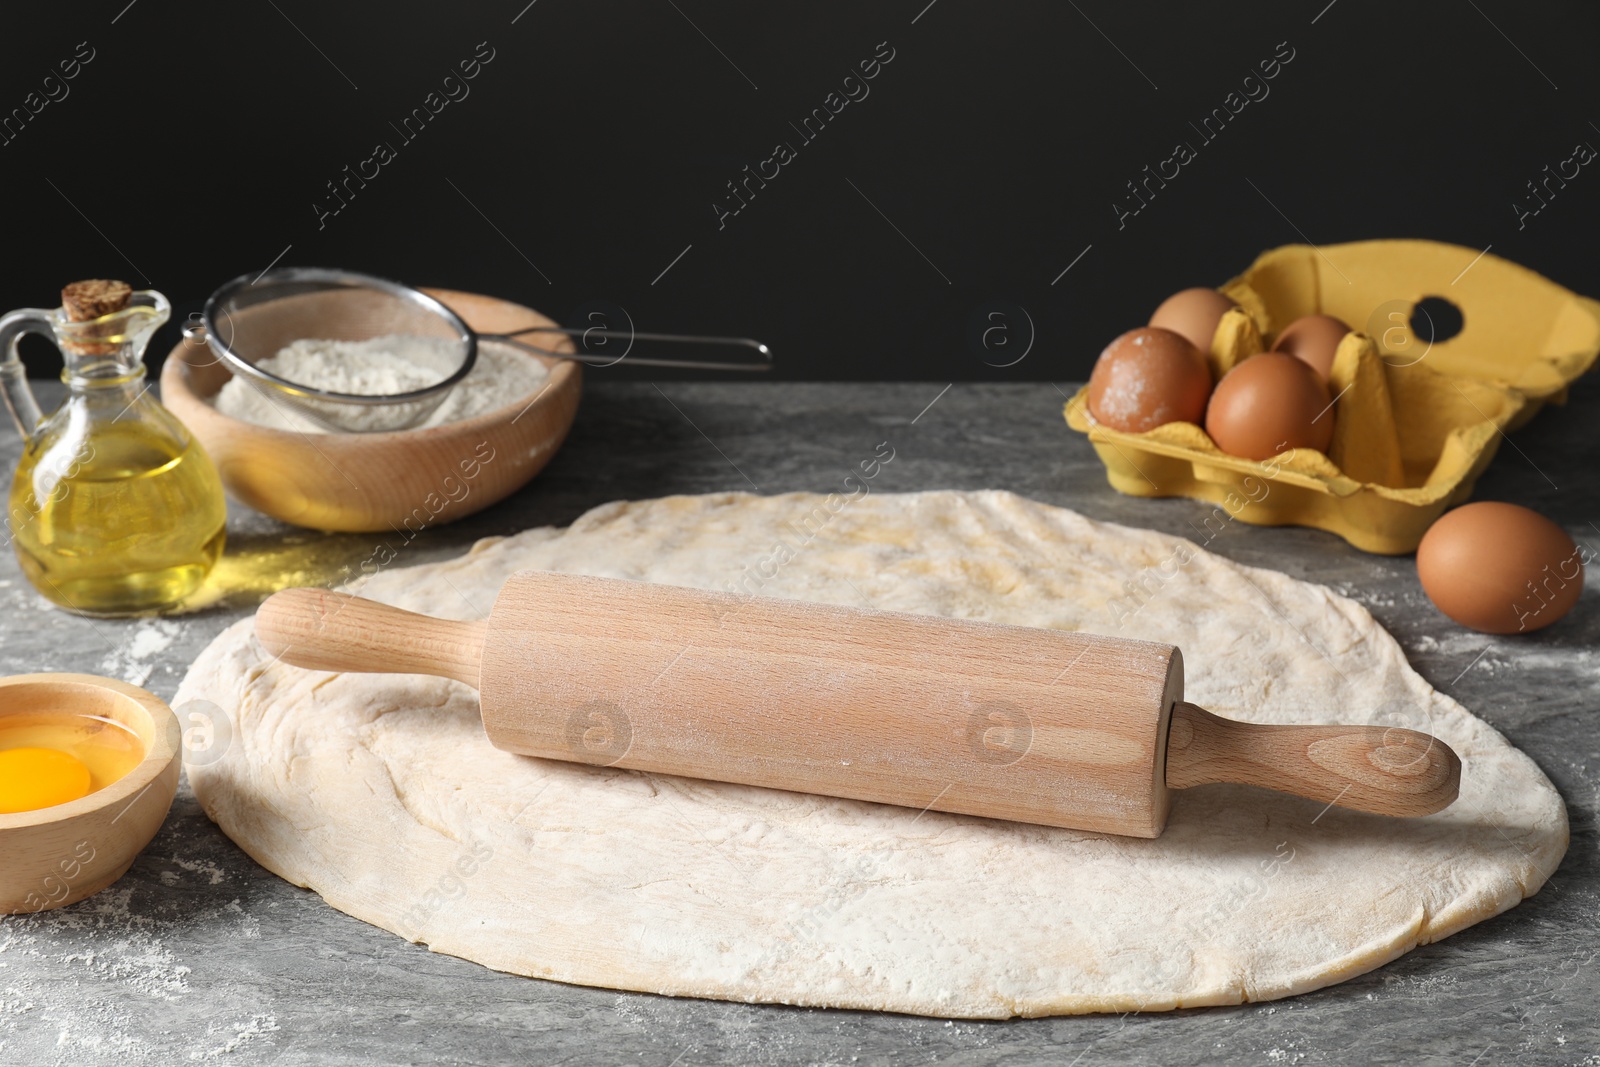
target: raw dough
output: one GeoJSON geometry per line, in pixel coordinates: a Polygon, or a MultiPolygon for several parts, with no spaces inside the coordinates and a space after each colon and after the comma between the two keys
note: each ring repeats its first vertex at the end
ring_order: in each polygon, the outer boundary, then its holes
{"type": "Polygon", "coordinates": [[[483,543],[453,562],[379,573],[359,587],[364,595],[444,617],[483,617],[504,578],[522,568],[570,571],[848,604],[1137,636],[1183,647],[1189,700],[1229,716],[1254,720],[1375,722],[1436,731],[1465,761],[1461,800],[1428,819],[1388,820],[1238,786],[1182,792],[1164,836],[1147,842],[511,756],[485,742],[472,689],[428,677],[327,675],[267,661],[246,619],[222,634],[195,662],[176,701],[209,700],[233,715],[233,741],[217,761],[188,767],[200,803],[225,832],[266,867],[357,918],[495,969],[567,982],[678,995],[974,1017],[1162,1009],[1279,998],[1346,979],[1511,907],[1538,889],[1560,861],[1569,837],[1564,803],[1530,759],[1411,670],[1398,646],[1360,606],[1321,587],[1231,563],[1170,536],[1105,524],[1002,492],[843,496],[725,494],[603,505],[564,530],[545,528],[483,543]]]}

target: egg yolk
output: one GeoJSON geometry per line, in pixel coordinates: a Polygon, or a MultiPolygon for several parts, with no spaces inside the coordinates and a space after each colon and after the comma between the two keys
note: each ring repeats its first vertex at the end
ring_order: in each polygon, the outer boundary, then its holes
{"type": "Polygon", "coordinates": [[[63,804],[87,795],[90,791],[91,775],[87,765],[71,755],[57,750],[37,747],[21,747],[0,752],[0,813],[18,813],[63,804]]]}

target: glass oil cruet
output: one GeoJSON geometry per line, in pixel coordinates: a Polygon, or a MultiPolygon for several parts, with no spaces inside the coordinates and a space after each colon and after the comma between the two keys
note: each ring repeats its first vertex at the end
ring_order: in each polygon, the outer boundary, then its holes
{"type": "Polygon", "coordinates": [[[171,315],[167,298],[153,290],[133,292],[122,282],[88,281],[66,287],[61,309],[19,309],[0,318],[0,390],[24,441],[24,452],[11,486],[7,519],[11,542],[26,578],[49,600],[73,613],[105,617],[148,613],[175,605],[199,587],[222,553],[226,522],[224,492],[214,466],[192,434],[149,393],[142,356],[152,335],[171,315]],[[50,337],[62,352],[67,396],[55,413],[44,418],[28,384],[18,350],[19,337],[30,332],[50,337]]]}

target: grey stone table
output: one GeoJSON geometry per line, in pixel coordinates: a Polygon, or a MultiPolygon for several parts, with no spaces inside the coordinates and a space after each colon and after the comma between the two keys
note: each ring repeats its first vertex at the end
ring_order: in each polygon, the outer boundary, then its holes
{"type": "MultiPolygon", "coordinates": [[[[211,1059],[240,1064],[418,1063],[861,1064],[1327,1063],[1600,1064],[1600,873],[1595,822],[1600,793],[1600,595],[1591,587],[1572,617],[1553,630],[1515,639],[1467,633],[1436,614],[1420,591],[1411,559],[1366,556],[1323,532],[1232,524],[1208,546],[1229,557],[1325,584],[1360,600],[1403,644],[1416,668],[1528,751],[1565,795],[1572,818],[1572,849],[1549,885],[1519,908],[1344,984],[1280,1002],[1159,1014],[978,1022],[672,999],[531,981],[437,954],[344,915],[260,869],[205,818],[185,784],[162,831],[124,879],[101,895],[62,911],[0,920],[0,1065],[177,1063],[211,1059]]],[[[1189,536],[1210,507],[1189,500],[1135,500],[1111,492],[1091,448],[1061,421],[1062,391],[1053,385],[791,385],[592,383],[570,440],[543,475],[513,499],[411,544],[410,563],[456,555],[478,538],[569,521],[606,500],[733,489],[832,491],[859,457],[887,438],[897,452],[875,490],[1005,488],[1097,517],[1189,536]]],[[[251,610],[274,583],[331,583],[354,573],[374,539],[289,529],[234,505],[228,552],[212,607],[167,620],[90,621],[51,610],[26,586],[8,552],[0,563],[0,672],[74,670],[126,677],[169,699],[192,658],[224,627],[251,610]]],[[[1593,551],[1600,548],[1600,468],[1595,464],[1600,383],[1591,377],[1564,408],[1550,408],[1510,439],[1480,484],[1479,497],[1524,502],[1559,521],[1593,551]]],[[[9,471],[20,450],[12,437],[0,451],[9,471]]]]}

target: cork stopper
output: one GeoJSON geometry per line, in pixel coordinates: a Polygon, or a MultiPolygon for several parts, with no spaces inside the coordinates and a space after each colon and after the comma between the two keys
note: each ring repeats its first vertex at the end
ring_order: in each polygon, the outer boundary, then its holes
{"type": "MultiPolygon", "coordinates": [[[[127,283],[115,280],[90,279],[73,282],[62,289],[62,308],[69,322],[87,322],[126,308],[133,292],[127,283]]],[[[118,346],[113,343],[101,343],[86,340],[65,343],[64,347],[78,354],[103,355],[116,353],[118,346]]]]}
{"type": "Polygon", "coordinates": [[[78,322],[91,320],[127,307],[132,292],[131,287],[125,282],[113,280],[91,279],[71,283],[62,289],[62,305],[69,321],[78,322]]]}

